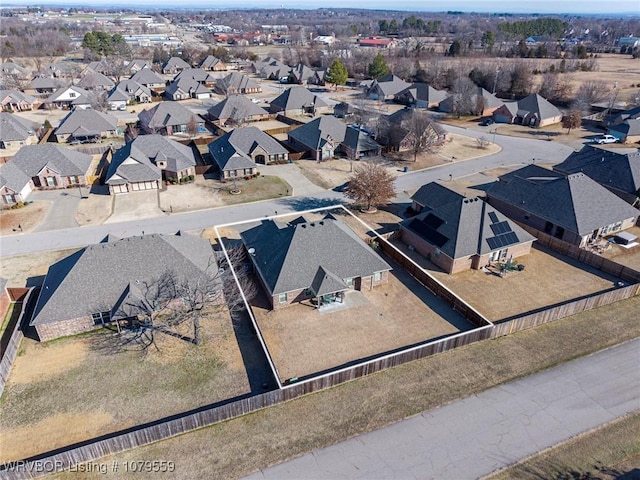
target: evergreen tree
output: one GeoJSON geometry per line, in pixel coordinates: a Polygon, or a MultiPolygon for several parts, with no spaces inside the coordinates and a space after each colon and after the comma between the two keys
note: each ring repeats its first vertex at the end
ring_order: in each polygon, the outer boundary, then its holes
{"type": "Polygon", "coordinates": [[[347,68],[337,59],[335,59],[327,71],[325,77],[325,82],[332,84],[337,87],[339,85],[345,85],[348,77],[347,68]]]}
{"type": "Polygon", "coordinates": [[[383,56],[379,53],[378,53],[371,64],[369,64],[368,69],[368,73],[373,79],[377,79],[389,73],[389,68],[387,63],[383,56]]]}

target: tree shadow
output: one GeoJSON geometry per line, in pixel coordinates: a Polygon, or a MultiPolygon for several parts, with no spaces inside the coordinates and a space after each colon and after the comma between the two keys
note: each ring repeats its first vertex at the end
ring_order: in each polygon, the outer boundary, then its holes
{"type": "Polygon", "coordinates": [[[276,200],[276,202],[295,211],[307,210],[312,209],[329,207],[342,205],[346,203],[342,198],[327,198],[305,197],[288,197],[276,200]]]}

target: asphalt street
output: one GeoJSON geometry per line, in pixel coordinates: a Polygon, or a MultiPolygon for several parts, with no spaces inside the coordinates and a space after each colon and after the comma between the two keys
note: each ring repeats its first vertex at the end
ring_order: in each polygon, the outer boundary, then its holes
{"type": "Polygon", "coordinates": [[[267,468],[248,476],[244,480],[327,479],[475,479],[634,411],[640,409],[640,338],[495,388],[404,420],[392,425],[307,454],[285,463],[267,468]]]}

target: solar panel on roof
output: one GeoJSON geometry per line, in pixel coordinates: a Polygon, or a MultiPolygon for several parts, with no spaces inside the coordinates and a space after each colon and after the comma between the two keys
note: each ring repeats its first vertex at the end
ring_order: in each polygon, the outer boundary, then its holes
{"type": "Polygon", "coordinates": [[[513,232],[506,232],[508,233],[501,234],[491,238],[487,238],[487,242],[492,251],[493,250],[518,243],[518,239],[517,235],[513,232]]]}
{"type": "Polygon", "coordinates": [[[492,238],[487,238],[487,242],[491,250],[495,250],[499,248],[499,245],[496,239],[496,237],[490,237],[492,238]]]}
{"type": "Polygon", "coordinates": [[[425,224],[429,227],[434,229],[438,229],[444,222],[444,221],[435,215],[431,213],[430,213],[424,218],[423,223],[425,224]]]}
{"type": "Polygon", "coordinates": [[[488,214],[491,220],[491,222],[495,224],[499,222],[497,215],[496,216],[495,212],[489,212],[488,214]]]}
{"type": "Polygon", "coordinates": [[[415,219],[409,223],[409,228],[415,232],[430,243],[438,247],[442,247],[449,239],[443,235],[427,225],[423,222],[415,219]]]}
{"type": "Polygon", "coordinates": [[[495,235],[499,235],[507,233],[511,231],[511,229],[507,221],[503,221],[498,223],[492,224],[490,226],[492,230],[495,235]]]}

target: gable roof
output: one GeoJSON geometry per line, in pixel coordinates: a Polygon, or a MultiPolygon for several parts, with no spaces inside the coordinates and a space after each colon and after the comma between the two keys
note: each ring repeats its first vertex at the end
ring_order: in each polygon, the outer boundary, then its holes
{"type": "Polygon", "coordinates": [[[165,81],[162,76],[161,76],[150,68],[143,68],[131,76],[131,79],[143,85],[156,84],[160,84],[164,85],[165,81]]]}
{"type": "Polygon", "coordinates": [[[167,126],[184,125],[188,124],[194,116],[198,122],[202,122],[199,116],[179,103],[170,101],[166,101],[159,103],[150,109],[140,111],[138,117],[143,125],[146,125],[150,128],[163,128],[167,126]]]}
{"type": "Polygon", "coordinates": [[[75,150],[50,144],[42,144],[38,145],[27,145],[22,147],[10,161],[27,175],[31,177],[37,176],[43,168],[48,167],[60,174],[62,176],[76,176],[85,175],[91,166],[92,160],[92,156],[75,150]]]}
{"type": "Polygon", "coordinates": [[[523,113],[528,112],[537,114],[540,119],[544,119],[561,116],[563,114],[553,105],[543,97],[536,93],[534,93],[516,102],[519,110],[523,113]]]}
{"type": "Polygon", "coordinates": [[[509,177],[500,177],[502,181],[494,183],[487,191],[488,196],[505,202],[581,236],[587,235],[597,229],[630,218],[637,217],[639,212],[621,199],[583,173],[576,173],[566,176],[538,167],[512,172],[509,177]]]}
{"type": "Polygon", "coordinates": [[[15,75],[26,76],[30,75],[30,71],[27,69],[15,63],[11,62],[5,62],[0,64],[0,72],[5,75],[15,75]]]}
{"type": "Polygon", "coordinates": [[[194,78],[188,76],[180,77],[176,76],[176,78],[166,87],[165,94],[172,96],[180,91],[181,91],[189,95],[194,94],[202,94],[211,93],[211,90],[194,78]]]}
{"type": "MultiPolygon", "coordinates": [[[[53,103],[58,101],[61,96],[69,90],[71,90],[78,95],[71,101],[72,104],[77,105],[87,105],[91,103],[90,101],[91,93],[79,87],[74,85],[61,87],[50,95],[45,101],[47,103],[53,103]]],[[[63,101],[69,101],[68,99],[63,101]]]]}
{"type": "Polygon", "coordinates": [[[146,156],[155,164],[159,161],[164,161],[167,165],[167,169],[171,171],[180,171],[196,165],[196,160],[193,151],[190,147],[170,139],[164,136],[155,134],[157,135],[140,135],[131,142],[132,146],[146,156]]]}
{"type": "Polygon", "coordinates": [[[209,55],[201,61],[199,65],[199,68],[212,68],[219,63],[222,63],[221,60],[216,57],[212,55],[209,55]]]}
{"type": "Polygon", "coordinates": [[[54,264],[49,268],[36,305],[31,325],[37,325],[69,319],[74,319],[106,311],[127,313],[122,301],[128,296],[139,297],[147,282],[152,283],[168,271],[174,272],[178,280],[197,279],[204,275],[214,275],[217,271],[214,253],[208,240],[190,235],[162,235],[154,234],[134,237],[91,245],[54,264]]]}
{"type": "Polygon", "coordinates": [[[110,100],[128,100],[137,94],[143,94],[149,97],[153,96],[151,90],[145,86],[132,79],[126,79],[119,82],[111,91],[108,98],[110,100]]]}
{"type": "Polygon", "coordinates": [[[330,139],[336,146],[344,141],[347,127],[343,122],[332,116],[325,115],[318,118],[289,132],[288,136],[296,140],[311,149],[316,150],[326,144],[330,139]]]}
{"type": "Polygon", "coordinates": [[[279,78],[286,77],[290,70],[289,66],[271,57],[268,57],[264,59],[256,62],[254,62],[253,66],[256,72],[267,78],[279,78]]]}
{"type": "Polygon", "coordinates": [[[411,85],[400,78],[392,74],[388,74],[374,81],[369,88],[369,91],[375,90],[377,87],[384,96],[388,96],[395,95],[407,88],[411,86],[411,85]]]}
{"type": "Polygon", "coordinates": [[[283,225],[270,220],[262,221],[259,225],[241,232],[241,237],[248,250],[253,248],[252,260],[259,271],[270,294],[274,295],[304,288],[316,288],[320,291],[331,290],[343,279],[372,275],[376,272],[392,270],[390,266],[383,260],[352,231],[342,222],[327,215],[323,220],[313,222],[305,221],[293,222],[283,225]],[[328,279],[324,279],[323,273],[329,275],[328,279]]]}
{"type": "Polygon", "coordinates": [[[30,95],[15,89],[4,89],[0,91],[0,101],[3,101],[9,97],[10,103],[25,103],[32,104],[36,102],[36,98],[30,95]]]}
{"type": "Polygon", "coordinates": [[[6,187],[15,192],[21,192],[24,187],[31,181],[31,177],[23,172],[20,168],[13,163],[13,161],[10,161],[0,166],[0,187],[6,187]]]}
{"type": "Polygon", "coordinates": [[[92,71],[83,76],[78,82],[78,86],[82,88],[88,89],[100,87],[108,88],[112,88],[115,84],[112,80],[101,73],[96,71],[92,71]]]}
{"type": "Polygon", "coordinates": [[[402,225],[429,243],[435,246],[452,259],[478,255],[483,255],[492,251],[526,242],[533,241],[534,237],[512,222],[494,208],[477,197],[467,198],[440,185],[433,182],[423,186],[427,190],[435,192],[437,196],[432,199],[432,205],[424,209],[418,216],[403,221],[402,225]],[[449,190],[446,194],[443,190],[449,190]]]}
{"type": "Polygon", "coordinates": [[[35,135],[35,133],[40,126],[36,123],[6,112],[0,112],[0,141],[6,141],[25,140],[30,136],[35,135]]]}
{"type": "Polygon", "coordinates": [[[268,112],[264,109],[256,105],[243,95],[231,95],[208,109],[208,113],[213,119],[230,118],[235,120],[248,118],[252,116],[266,115],[268,112]]]}
{"type": "Polygon", "coordinates": [[[286,154],[288,151],[273,138],[255,127],[243,127],[237,128],[212,142],[207,146],[212,157],[222,170],[232,170],[244,168],[253,168],[257,166],[253,161],[250,156],[256,148],[260,147],[269,154],[286,154]]]}
{"type": "Polygon", "coordinates": [[[63,81],[52,77],[44,76],[38,76],[33,78],[29,85],[30,88],[35,89],[52,89],[54,90],[58,88],[62,85],[63,81]]]}
{"type": "Polygon", "coordinates": [[[616,125],[613,125],[608,128],[608,133],[617,132],[624,136],[635,136],[640,135],[640,118],[628,118],[621,123],[616,125]]]}
{"type": "Polygon", "coordinates": [[[603,186],[610,187],[625,192],[634,194],[640,190],[640,151],[624,154],[591,146],[587,146],[580,151],[572,153],[561,163],[554,166],[554,170],[567,174],[582,172],[603,186]]]}
{"type": "Polygon", "coordinates": [[[105,183],[109,185],[119,185],[149,181],[156,181],[162,178],[161,170],[155,165],[151,158],[139,149],[134,146],[132,141],[119,149],[114,153],[107,172],[105,183]]]}
{"type": "Polygon", "coordinates": [[[232,72],[216,82],[219,87],[226,90],[231,89],[239,91],[241,90],[256,89],[260,89],[260,86],[252,79],[246,75],[238,72],[232,72]]]}
{"type": "Polygon", "coordinates": [[[116,130],[118,120],[115,116],[92,109],[74,109],[63,119],[56,130],[56,134],[75,134],[78,130],[98,133],[116,130]]]}
{"type": "Polygon", "coordinates": [[[348,126],[345,132],[345,137],[342,144],[351,149],[357,152],[368,152],[381,149],[381,147],[373,138],[353,126],[348,126]]]}
{"type": "Polygon", "coordinates": [[[172,57],[166,61],[162,66],[162,70],[171,69],[185,69],[190,68],[190,65],[180,57],[172,57]]]}
{"type": "Polygon", "coordinates": [[[409,198],[413,201],[425,208],[429,208],[433,209],[446,204],[455,202],[459,199],[460,194],[436,182],[432,182],[423,185],[409,198]]]}
{"type": "Polygon", "coordinates": [[[407,96],[411,98],[415,101],[423,101],[431,103],[438,103],[445,99],[449,94],[445,91],[436,89],[425,83],[414,83],[396,94],[396,97],[407,96]]]}
{"type": "Polygon", "coordinates": [[[285,90],[269,104],[278,107],[285,111],[299,109],[312,106],[317,107],[324,107],[328,106],[326,102],[303,86],[294,86],[285,90]]]}

